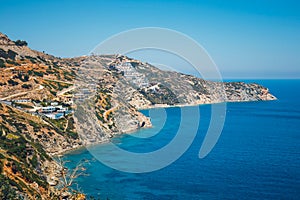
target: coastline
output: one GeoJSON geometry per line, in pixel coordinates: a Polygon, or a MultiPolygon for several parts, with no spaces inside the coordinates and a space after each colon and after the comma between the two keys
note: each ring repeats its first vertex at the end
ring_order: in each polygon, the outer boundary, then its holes
{"type": "MultiPolygon", "coordinates": [[[[90,178],[83,178],[77,181],[87,195],[97,195],[98,191],[102,191],[100,198],[122,199],[123,198],[141,199],[149,197],[149,194],[160,194],[164,192],[169,195],[165,199],[171,197],[176,199],[178,184],[178,180],[184,180],[189,179],[189,183],[181,182],[181,186],[185,189],[179,194],[183,197],[193,199],[204,197],[219,197],[215,193],[215,189],[214,185],[218,184],[220,188],[225,190],[221,195],[225,198],[231,195],[246,195],[250,193],[257,198],[261,197],[261,193],[257,191],[256,184],[262,187],[261,191],[266,191],[265,197],[275,197],[275,195],[286,196],[288,193],[291,197],[297,193],[297,186],[292,186],[291,183],[297,183],[297,177],[288,176],[285,172],[288,163],[289,165],[288,169],[292,172],[297,172],[297,162],[292,156],[295,149],[294,139],[297,134],[297,125],[294,124],[299,118],[286,112],[291,110],[295,111],[299,110],[297,98],[298,94],[293,93],[293,97],[288,95],[292,88],[288,91],[284,91],[285,85],[283,85],[275,91],[279,100],[266,102],[248,102],[237,104],[234,102],[227,104],[230,116],[227,120],[226,128],[224,134],[222,134],[222,140],[212,154],[204,160],[199,161],[197,155],[202,141],[199,133],[199,138],[183,156],[171,166],[157,172],[149,174],[132,175],[109,169],[104,165],[95,160],[89,170],[90,178]],[[228,190],[228,186],[224,185],[224,180],[228,181],[234,180],[235,188],[228,190]],[[288,134],[282,134],[288,124],[293,128],[288,134]],[[209,194],[198,192],[203,190],[203,185],[209,189],[209,194]],[[197,184],[196,193],[190,193],[193,186],[197,184]],[[214,172],[224,170],[226,177],[219,174],[214,172]],[[171,190],[165,190],[165,183],[169,183],[171,190]],[[282,186],[284,191],[277,192],[278,186],[282,186]],[[120,191],[111,188],[112,185],[117,185],[120,191]],[[282,141],[286,142],[287,146],[279,146],[282,141]],[[247,177],[238,172],[248,172],[247,177]],[[281,181],[279,183],[273,181],[273,177],[281,181]],[[95,187],[90,187],[87,183],[95,184],[95,187]],[[161,186],[154,189],[153,190],[153,184],[161,186]],[[284,150],[278,155],[278,148],[284,150]],[[288,153],[289,157],[284,157],[285,153],[288,153]],[[268,170],[274,166],[276,170],[268,170]],[[140,187],[141,183],[148,187],[140,187]],[[137,193],[137,191],[144,191],[144,193],[137,193]],[[253,171],[258,164],[259,168],[253,171]],[[284,116],[280,111],[285,111],[284,116]],[[257,156],[260,152],[263,155],[257,156]],[[265,158],[269,158],[267,163],[265,158]],[[153,183],[153,180],[157,180],[157,182],[153,183]],[[243,188],[239,188],[242,183],[243,188]],[[228,162],[229,159],[234,162],[228,162]],[[241,163],[247,163],[240,166],[241,163]],[[271,191],[275,193],[266,193],[271,191]],[[280,162],[284,159],[284,163],[280,162]],[[231,148],[234,145],[235,149],[231,148]]],[[[143,142],[130,139],[126,137],[117,138],[116,142],[121,142],[122,146],[136,149],[133,145],[137,144],[137,150],[145,148],[144,150],[148,151],[156,147],[155,141],[160,145],[166,144],[167,140],[157,140],[153,138],[148,146],[143,147],[143,142]]],[[[67,155],[65,159],[70,160],[75,164],[78,160],[86,158],[91,159],[89,152],[82,152],[78,151],[71,155],[67,155]]],[[[203,106],[202,118],[209,119],[210,106],[203,106]]],[[[103,148],[106,149],[105,145],[95,146],[95,150],[103,148]]],[[[203,124],[202,130],[205,131],[208,124],[203,124]]],[[[179,111],[180,107],[175,109],[179,111]]],[[[169,125],[172,126],[171,120],[169,125]]]]}
{"type": "MultiPolygon", "coordinates": [[[[79,145],[73,148],[68,149],[51,154],[51,156],[57,157],[66,155],[74,151],[76,151],[82,149],[87,149],[87,147],[92,146],[104,144],[108,143],[111,139],[122,135],[125,134],[133,134],[137,132],[138,130],[152,128],[152,126],[150,127],[143,127],[120,133],[117,133],[110,136],[112,137],[103,140],[92,143],[85,144],[79,145]]],[[[270,101],[274,101],[278,100],[275,96],[275,99],[261,100],[254,100],[256,101],[250,100],[228,101],[221,101],[208,103],[190,104],[180,104],[174,105],[160,104],[156,104],[152,106],[137,109],[138,111],[155,109],[158,108],[174,108],[189,107],[205,105],[210,105],[226,103],[241,103],[246,102],[244,103],[251,102],[255,102],[270,101]]]]}
{"type": "Polygon", "coordinates": [[[193,106],[208,105],[218,104],[227,103],[234,103],[251,102],[268,101],[273,101],[278,100],[277,97],[273,96],[275,97],[273,99],[257,100],[241,100],[223,101],[219,101],[204,103],[200,103],[182,104],[171,105],[163,104],[158,104],[152,105],[147,107],[137,108],[137,110],[145,110],[159,108],[164,108],[181,107],[189,107],[193,106]]]}

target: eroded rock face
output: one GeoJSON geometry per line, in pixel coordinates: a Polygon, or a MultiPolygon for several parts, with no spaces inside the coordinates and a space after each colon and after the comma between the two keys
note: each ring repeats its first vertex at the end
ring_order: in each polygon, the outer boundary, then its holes
{"type": "MultiPolygon", "coordinates": [[[[114,56],[91,56],[82,62],[77,73],[75,84],[78,89],[75,96],[81,96],[85,99],[76,101],[75,102],[77,109],[74,115],[78,132],[85,144],[89,144],[97,142],[102,142],[112,137],[117,134],[127,133],[132,132],[140,128],[151,127],[150,119],[138,111],[137,108],[131,105],[132,100],[130,99],[133,92],[136,99],[139,96],[150,104],[151,102],[147,100],[134,88],[128,84],[127,80],[123,78],[121,74],[109,68],[109,63],[113,62],[115,58],[114,56]]],[[[145,104],[143,100],[141,104],[145,104]]]]}
{"type": "Polygon", "coordinates": [[[15,54],[17,56],[8,56],[14,60],[17,58],[26,57],[24,56],[37,57],[39,54],[39,52],[35,51],[32,50],[25,45],[24,46],[20,46],[16,45],[16,43],[8,38],[7,36],[1,33],[0,34],[0,47],[2,54],[3,55],[5,51],[7,55],[11,54],[15,54]]]}
{"type": "Polygon", "coordinates": [[[1,33],[0,34],[0,45],[14,45],[14,42],[9,39],[5,34],[1,33]]]}

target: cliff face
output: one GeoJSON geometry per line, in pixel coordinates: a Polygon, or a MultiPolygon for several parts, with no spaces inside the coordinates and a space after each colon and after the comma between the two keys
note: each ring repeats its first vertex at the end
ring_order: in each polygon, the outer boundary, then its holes
{"type": "Polygon", "coordinates": [[[25,196],[31,199],[35,199],[37,195],[43,199],[49,199],[53,188],[48,184],[56,181],[53,173],[59,166],[52,160],[51,156],[83,145],[105,141],[117,134],[132,132],[140,128],[151,127],[151,120],[145,116],[138,110],[161,106],[193,105],[226,102],[272,100],[277,99],[264,87],[257,84],[248,84],[241,82],[224,83],[208,81],[180,73],[175,72],[163,71],[149,64],[120,55],[85,56],[76,58],[63,59],[29,49],[24,41],[13,42],[5,35],[0,33],[0,72],[1,76],[0,83],[0,144],[0,179],[9,185],[8,191],[14,191],[16,196],[25,196]],[[42,113],[41,110],[58,103],[61,109],[75,110],[75,115],[71,112],[66,114],[60,119],[51,119],[42,113]],[[85,133],[79,137],[77,132],[85,133]],[[27,175],[32,172],[34,177],[27,175]],[[96,126],[91,125],[96,121],[96,126]],[[20,156],[17,152],[23,152],[20,156]],[[95,128],[91,132],[91,127],[95,128]]]}

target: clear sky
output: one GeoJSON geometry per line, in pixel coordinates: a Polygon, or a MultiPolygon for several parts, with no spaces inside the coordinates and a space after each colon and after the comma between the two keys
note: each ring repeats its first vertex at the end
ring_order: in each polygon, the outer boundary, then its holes
{"type": "Polygon", "coordinates": [[[136,1],[131,0],[127,1],[96,1],[56,0],[48,1],[0,0],[0,31],[8,35],[12,40],[21,39],[26,40],[31,48],[62,57],[70,57],[88,54],[98,43],[115,34],[129,29],[143,27],[162,27],[176,30],[193,38],[206,49],[218,66],[223,76],[239,78],[300,78],[300,0],[219,0],[177,1],[157,0],[146,1],[142,0],[136,1]]]}

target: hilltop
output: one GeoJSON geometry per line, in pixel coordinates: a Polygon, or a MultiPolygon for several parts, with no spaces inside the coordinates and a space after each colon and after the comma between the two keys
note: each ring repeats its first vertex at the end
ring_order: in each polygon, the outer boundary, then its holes
{"type": "MultiPolygon", "coordinates": [[[[152,65],[121,55],[94,55],[63,59],[30,49],[25,41],[13,41],[0,32],[0,135],[1,139],[0,146],[0,198],[12,199],[25,197],[31,199],[41,199],[58,198],[59,191],[53,187],[59,183],[60,175],[62,166],[58,165],[53,157],[70,150],[89,144],[107,141],[115,135],[134,131],[141,128],[151,127],[151,121],[138,110],[159,107],[194,105],[227,102],[276,100],[266,87],[256,84],[247,84],[243,82],[237,82],[225,83],[209,81],[180,73],[161,70],[152,65]],[[85,118],[86,124],[75,124],[83,117],[73,112],[80,109],[81,103],[86,97],[90,97],[93,103],[94,113],[100,128],[96,131],[86,131],[84,135],[78,135],[78,130],[90,130],[89,118],[85,118]]],[[[71,193],[65,195],[71,197],[71,193]]]]}

